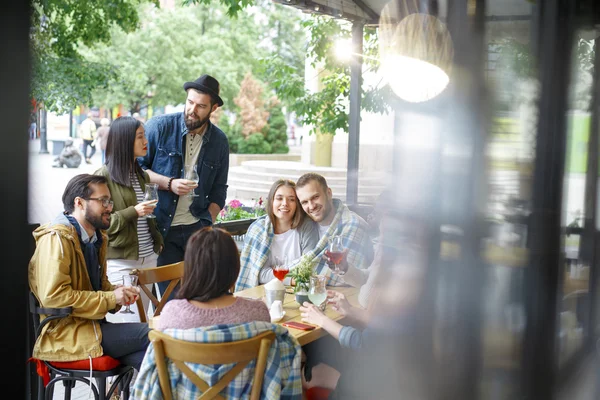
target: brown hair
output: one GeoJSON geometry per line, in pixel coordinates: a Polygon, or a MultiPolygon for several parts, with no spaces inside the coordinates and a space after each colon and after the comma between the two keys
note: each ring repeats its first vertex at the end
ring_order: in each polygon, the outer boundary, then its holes
{"type": "Polygon", "coordinates": [[[68,183],[63,193],[62,199],[64,210],[66,214],[73,214],[75,206],[74,203],[76,197],[79,197],[83,199],[89,199],[89,198],[95,190],[89,185],[96,184],[107,184],[107,180],[104,176],[98,175],[80,174],[73,177],[68,183]]]}
{"type": "Polygon", "coordinates": [[[238,277],[240,269],[240,261],[238,248],[234,240],[228,232],[219,228],[213,228],[209,226],[201,229],[194,233],[187,242],[184,258],[184,275],[181,281],[181,286],[176,295],[178,299],[196,300],[201,302],[205,302],[228,293],[235,283],[238,277]]]}
{"type": "Polygon", "coordinates": [[[310,182],[312,181],[316,181],[321,187],[326,194],[328,187],[328,185],[326,180],[322,175],[315,173],[305,173],[300,177],[296,183],[296,188],[301,188],[305,186],[310,182]]]}
{"type": "MultiPolygon", "coordinates": [[[[297,185],[292,181],[288,179],[279,179],[273,183],[269,192],[268,197],[266,203],[266,211],[271,222],[275,227],[275,222],[276,218],[273,212],[273,207],[274,197],[278,188],[282,186],[286,186],[295,190],[297,185]]],[[[295,198],[296,206],[296,210],[294,216],[292,220],[291,228],[293,229],[299,226],[303,221],[306,214],[305,213],[299,201],[297,195],[295,198]]]]}

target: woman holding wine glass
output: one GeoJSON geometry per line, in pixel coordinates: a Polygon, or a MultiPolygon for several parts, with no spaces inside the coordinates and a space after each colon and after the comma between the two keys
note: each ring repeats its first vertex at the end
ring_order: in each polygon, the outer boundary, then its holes
{"type": "Polygon", "coordinates": [[[302,208],[296,195],[294,182],[286,179],[279,179],[272,185],[266,201],[267,215],[260,217],[250,225],[245,236],[245,241],[241,256],[241,271],[235,287],[236,291],[256,286],[270,281],[276,277],[281,280],[287,285],[293,284],[290,278],[284,278],[289,265],[306,253],[315,248],[319,238],[318,229],[316,225],[310,218],[306,218],[306,214],[302,208]]]}
{"type": "MultiPolygon", "coordinates": [[[[148,143],[142,123],[133,117],[126,116],[115,119],[111,125],[106,148],[106,164],[94,174],[105,176],[108,181],[108,185],[114,205],[108,230],[107,273],[110,282],[114,284],[122,284],[122,276],[134,269],[156,267],[158,255],[163,245],[163,240],[156,226],[155,219],[150,218],[156,206],[158,200],[143,200],[149,181],[148,174],[138,165],[137,158],[146,155],[148,143]]],[[[137,306],[130,309],[135,313],[125,320],[124,315],[110,315],[106,318],[113,322],[140,321],[137,306]]],[[[142,293],[145,309],[148,310],[149,299],[142,293]]]]}

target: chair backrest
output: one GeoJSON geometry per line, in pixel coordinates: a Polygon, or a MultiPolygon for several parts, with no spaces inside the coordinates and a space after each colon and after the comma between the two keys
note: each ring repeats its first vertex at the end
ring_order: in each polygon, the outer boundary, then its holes
{"type": "Polygon", "coordinates": [[[169,358],[203,393],[199,398],[204,400],[213,399],[224,399],[219,394],[252,360],[257,359],[250,400],[258,400],[260,396],[269,349],[275,338],[275,333],[271,331],[265,332],[250,339],[232,342],[220,343],[202,343],[190,342],[176,339],[159,331],[151,330],[149,336],[154,348],[160,387],[165,400],[172,400],[172,390],[165,357],[169,358]],[[186,365],[185,362],[204,365],[237,363],[234,367],[219,380],[215,385],[211,387],[186,365]]]}
{"type": "Polygon", "coordinates": [[[39,301],[31,291],[29,293],[29,310],[32,316],[33,325],[36,339],[40,335],[43,328],[46,324],[55,319],[60,319],[69,316],[72,312],[72,307],[56,308],[44,308],[40,307],[39,301]],[[47,315],[41,322],[40,320],[41,315],[47,315]]]}
{"type": "MultiPolygon", "coordinates": [[[[130,273],[138,276],[138,283],[143,291],[148,296],[154,307],[154,316],[160,315],[161,312],[170,295],[183,276],[184,268],[184,262],[179,262],[158,267],[141,269],[135,269],[130,273]],[[153,284],[164,281],[170,281],[170,283],[159,301],[145,285],[153,284]]],[[[137,304],[141,322],[147,322],[146,313],[140,296],[138,297],[137,304]]]]}

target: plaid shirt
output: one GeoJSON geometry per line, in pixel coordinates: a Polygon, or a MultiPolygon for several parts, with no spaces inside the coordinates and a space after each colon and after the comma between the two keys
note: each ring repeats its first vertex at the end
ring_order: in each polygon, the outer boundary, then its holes
{"type": "MultiPolygon", "coordinates": [[[[349,249],[346,258],[349,265],[361,269],[367,268],[373,260],[373,245],[368,233],[367,223],[359,216],[350,210],[338,199],[333,199],[333,203],[336,213],[325,235],[321,237],[315,248],[304,256],[319,261],[314,270],[316,274],[328,276],[328,286],[342,286],[347,284],[341,278],[333,274],[323,257],[324,253],[328,246],[328,239],[335,235],[342,235],[344,247],[349,249]]],[[[245,236],[245,243],[241,255],[241,265],[249,265],[253,268],[242,268],[235,286],[236,291],[258,286],[258,278],[260,270],[268,258],[273,236],[273,230],[272,225],[259,219],[250,226],[245,236]]],[[[290,269],[294,268],[303,258],[303,256],[290,265],[290,269]]]]}
{"type": "MultiPolygon", "coordinates": [[[[237,341],[252,338],[266,331],[274,331],[277,335],[268,355],[260,399],[302,399],[302,392],[300,372],[301,360],[301,348],[296,339],[288,333],[287,329],[279,325],[258,321],[242,324],[216,325],[191,329],[168,329],[163,332],[180,340],[204,343],[219,343],[237,341]]],[[[133,399],[148,400],[163,399],[156,367],[153,344],[150,343],[134,386],[133,399]]],[[[220,394],[227,399],[249,399],[251,391],[256,360],[249,363],[220,394]]],[[[203,393],[168,359],[167,365],[174,399],[196,399],[203,393]]],[[[227,364],[205,365],[185,363],[211,387],[228,372],[236,364],[227,364]]]]}

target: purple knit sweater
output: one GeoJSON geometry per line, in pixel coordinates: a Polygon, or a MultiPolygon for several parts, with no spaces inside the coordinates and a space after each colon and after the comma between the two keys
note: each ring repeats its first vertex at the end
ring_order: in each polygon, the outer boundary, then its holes
{"type": "Polygon", "coordinates": [[[226,307],[213,309],[203,309],[195,306],[185,299],[174,299],[167,302],[162,311],[157,326],[158,331],[170,328],[185,329],[221,324],[238,324],[255,321],[271,322],[269,311],[263,301],[259,300],[252,300],[238,297],[232,305],[226,307]]]}

